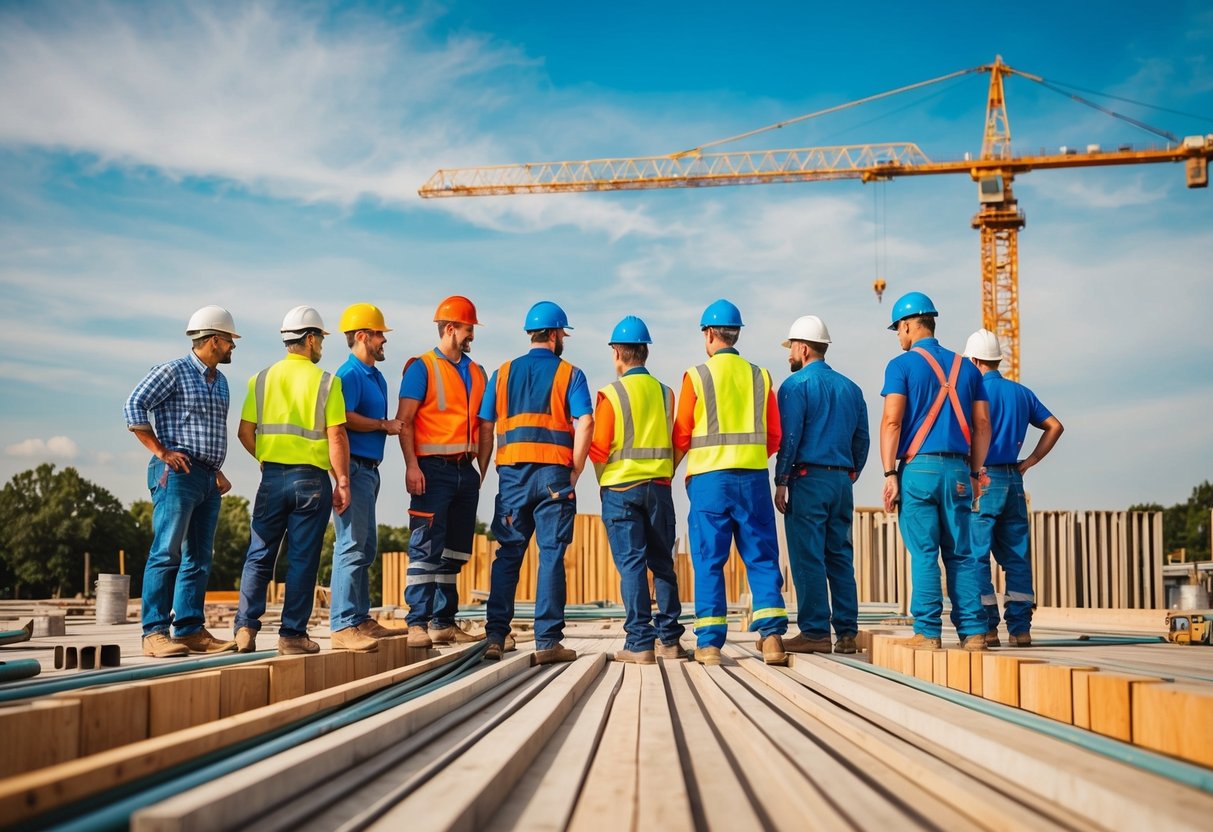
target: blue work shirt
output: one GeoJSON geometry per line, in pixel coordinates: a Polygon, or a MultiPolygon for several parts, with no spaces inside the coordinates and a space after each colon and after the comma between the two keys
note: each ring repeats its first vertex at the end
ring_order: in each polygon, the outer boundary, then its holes
{"type": "Polygon", "coordinates": [[[1013,464],[1019,461],[1019,455],[1029,424],[1043,430],[1045,421],[1052,416],[1032,391],[1022,384],[1006,379],[996,370],[989,370],[982,377],[983,385],[989,399],[992,433],[990,445],[986,460],[986,465],[1002,465],[1013,464]]]}
{"type": "MultiPolygon", "coordinates": [[[[932,368],[922,356],[912,351],[916,347],[923,347],[937,360],[946,378],[950,372],[955,353],[942,347],[936,338],[930,337],[913,342],[912,349],[890,361],[886,368],[884,386],[880,395],[900,394],[906,397],[897,456],[903,459],[940,390],[940,383],[932,368]]],[[[970,445],[961,430],[950,401],[946,398],[940,413],[918,453],[969,453],[970,445]]],[[[971,432],[973,401],[988,401],[980,373],[970,360],[962,359],[955,389],[971,432]]]]}
{"type": "Polygon", "coordinates": [[[179,451],[215,470],[222,468],[227,449],[227,418],[230,399],[228,384],[224,374],[216,369],[213,381],[207,382],[208,368],[192,351],[185,356],[153,367],[134,389],[124,406],[124,415],[129,429],[150,428],[154,419],[154,431],[161,444],[170,451],[179,451]]]}
{"type": "Polygon", "coordinates": [[[818,360],[806,365],[786,379],[778,390],[778,406],[782,428],[782,436],[776,460],[775,476],[777,485],[786,485],[793,466],[798,463],[844,467],[859,473],[866,463],[870,442],[866,405],[859,387],[849,379],[834,370],[824,361],[818,360]]]}
{"type": "MultiPolygon", "coordinates": [[[[411,360],[407,366],[403,374],[399,390],[399,398],[406,398],[424,402],[428,389],[428,372],[424,361],[418,360],[411,360]]],[[[465,390],[470,396],[471,388],[471,369],[472,361],[466,353],[461,353],[458,363],[452,362],[436,347],[433,352],[439,359],[452,363],[455,367],[465,386],[465,390]]]]}
{"type": "MultiPolygon", "coordinates": [[[[387,418],[387,387],[385,378],[376,366],[364,364],[357,356],[351,354],[337,372],[337,376],[341,379],[347,412],[353,412],[368,418],[378,420],[387,418]]],[[[347,423],[347,431],[350,454],[379,461],[383,459],[387,432],[380,430],[366,432],[354,430],[347,423]]]]}
{"type": "MultiPolygon", "coordinates": [[[[557,364],[561,359],[550,350],[543,348],[533,348],[527,354],[512,361],[509,376],[510,412],[548,412],[557,364]]],[[[566,396],[566,401],[570,417],[574,419],[591,414],[593,409],[587,382],[582,370],[573,367],[566,396]]],[[[482,421],[493,422],[507,414],[499,409],[496,398],[498,371],[494,371],[487,385],[478,416],[482,421]]]]}

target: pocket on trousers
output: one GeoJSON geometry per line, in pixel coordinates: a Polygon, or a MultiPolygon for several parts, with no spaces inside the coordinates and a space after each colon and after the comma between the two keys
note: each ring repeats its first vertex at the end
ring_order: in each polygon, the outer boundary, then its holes
{"type": "Polygon", "coordinates": [[[321,482],[314,480],[296,482],[295,489],[296,512],[308,512],[317,510],[320,506],[322,491],[321,482]]]}

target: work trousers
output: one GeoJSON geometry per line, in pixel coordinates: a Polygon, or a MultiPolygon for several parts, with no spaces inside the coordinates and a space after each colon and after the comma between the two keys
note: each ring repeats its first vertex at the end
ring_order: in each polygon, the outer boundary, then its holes
{"type": "Polygon", "coordinates": [[[357,457],[351,457],[349,470],[350,502],[343,513],[332,515],[335,532],[331,589],[330,625],[333,632],[353,627],[369,620],[370,598],[369,570],[377,555],[378,544],[376,514],[376,503],[380,488],[380,475],[377,467],[357,457]]]}
{"type": "Polygon", "coordinates": [[[462,567],[470,558],[474,537],[480,485],[480,476],[469,457],[420,456],[417,463],[425,477],[425,493],[411,496],[409,515],[410,529],[409,558],[404,599],[409,608],[406,618],[408,625],[444,629],[454,626],[458,605],[457,577],[462,567]]]}
{"type": "Polygon", "coordinates": [[[849,473],[809,467],[806,474],[790,481],[788,491],[788,507],[784,519],[792,578],[797,591],[799,631],[804,635],[816,639],[828,638],[832,621],[834,633],[839,636],[855,636],[858,632],[858,605],[853,563],[852,529],[854,500],[849,473]]]}
{"type": "Polygon", "coordinates": [[[983,492],[978,510],[972,518],[971,531],[973,553],[978,565],[979,586],[989,632],[998,629],[1000,618],[992,577],[990,554],[1005,572],[1005,615],[1008,632],[1015,635],[1027,634],[1030,630],[1035,599],[1030,551],[1030,528],[1022,477],[1015,465],[999,465],[988,468],[990,484],[983,492]]]}

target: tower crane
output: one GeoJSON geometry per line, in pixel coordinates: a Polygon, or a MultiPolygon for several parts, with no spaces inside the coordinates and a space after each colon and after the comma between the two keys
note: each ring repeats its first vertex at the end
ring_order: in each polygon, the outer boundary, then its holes
{"type": "Polygon", "coordinates": [[[1018,268],[1018,233],[1026,223],[1013,192],[1014,177],[1035,170],[1174,162],[1185,162],[1188,188],[1208,187],[1208,160],[1213,157],[1213,134],[1178,138],[1069,93],[1072,98],[1167,138],[1165,147],[1136,148],[1128,144],[1105,150],[1097,145],[1062,149],[1056,154],[1012,156],[1010,126],[1004,97],[1003,78],[1013,74],[1055,89],[1045,78],[1009,67],[998,56],[993,63],[959,71],[836,106],[669,155],[439,169],[418,191],[423,198],[628,190],[783,183],[856,178],[866,183],[905,176],[967,173],[978,186],[978,210],[970,223],[980,234],[983,326],[997,334],[1004,349],[1004,375],[1018,381],[1020,368],[1018,268]],[[972,73],[990,73],[982,148],[976,159],[933,161],[914,143],[885,143],[775,150],[704,152],[710,147],[734,141],[804,120],[972,73]]]}

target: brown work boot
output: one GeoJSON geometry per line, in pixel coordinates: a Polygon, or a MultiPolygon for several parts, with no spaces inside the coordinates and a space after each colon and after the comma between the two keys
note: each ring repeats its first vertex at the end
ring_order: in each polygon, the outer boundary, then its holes
{"type": "Polygon", "coordinates": [[[689,654],[678,641],[668,644],[658,641],[655,646],[655,655],[657,659],[678,660],[684,660],[690,658],[689,654]]]}
{"type": "Polygon", "coordinates": [[[796,636],[782,641],[783,647],[786,651],[800,653],[829,653],[834,649],[828,634],[825,638],[816,639],[801,634],[796,636]]]}
{"type": "Polygon", "coordinates": [[[281,655],[293,655],[314,654],[320,652],[320,645],[306,636],[293,637],[280,635],[278,641],[278,653],[281,655]]]}
{"type": "Polygon", "coordinates": [[[385,627],[378,622],[372,619],[368,619],[355,626],[358,632],[365,636],[375,639],[380,639],[401,637],[405,637],[408,633],[407,629],[385,627]]]}
{"type": "Polygon", "coordinates": [[[484,659],[490,661],[500,661],[505,651],[503,643],[490,640],[487,643],[483,656],[484,659]]]}
{"type": "Polygon", "coordinates": [[[484,640],[484,634],[478,636],[467,633],[457,626],[436,629],[431,627],[428,631],[429,637],[434,645],[442,645],[472,643],[484,640]]]}
{"type": "Polygon", "coordinates": [[[769,665],[786,665],[788,660],[783,641],[780,635],[773,634],[758,639],[757,645],[762,652],[764,662],[769,665]]]}
{"type": "Polygon", "coordinates": [[[654,650],[632,651],[624,649],[617,652],[614,656],[614,660],[619,662],[649,665],[656,664],[656,656],[654,650]]]}
{"type": "Polygon", "coordinates": [[[938,637],[927,637],[921,634],[916,633],[908,642],[906,646],[915,649],[942,649],[942,640],[938,637]]]}
{"type": "Polygon", "coordinates": [[[1032,646],[1032,641],[1030,633],[1026,632],[1021,634],[1009,634],[1009,645],[1012,647],[1028,647],[1032,646]]]}
{"type": "Polygon", "coordinates": [[[720,648],[709,646],[707,647],[697,647],[694,654],[694,658],[697,663],[707,666],[719,666],[722,660],[720,648]]]}
{"type": "Polygon", "coordinates": [[[565,647],[561,644],[556,644],[555,646],[541,650],[536,650],[533,660],[533,665],[540,665],[574,661],[577,657],[576,651],[565,647]]]}
{"type": "Polygon", "coordinates": [[[503,645],[504,647],[504,652],[513,652],[517,650],[517,642],[511,633],[505,637],[503,645]]]}
{"type": "MultiPolygon", "coordinates": [[[[859,651],[855,636],[851,635],[839,636],[834,646],[834,652],[840,654],[855,654],[859,651]]],[[[785,649],[788,645],[785,641],[785,649]]]]}
{"type": "Polygon", "coordinates": [[[378,640],[363,633],[357,625],[339,630],[332,633],[331,646],[333,650],[346,650],[351,652],[368,653],[377,652],[379,648],[378,640]]]}
{"type": "Polygon", "coordinates": [[[427,631],[427,628],[419,625],[412,625],[408,627],[407,644],[408,647],[423,648],[429,648],[434,645],[427,631]]]}
{"type": "Polygon", "coordinates": [[[155,632],[142,637],[142,652],[144,656],[160,658],[188,656],[191,650],[184,644],[176,642],[163,632],[155,632]]]}
{"type": "Polygon", "coordinates": [[[968,637],[964,639],[961,646],[964,650],[971,651],[984,651],[988,648],[985,634],[976,634],[968,637]]]}
{"type": "Polygon", "coordinates": [[[200,653],[205,654],[226,652],[235,650],[237,646],[236,641],[222,641],[215,638],[204,628],[193,633],[183,636],[176,637],[172,639],[174,643],[186,646],[191,653],[200,653]]]}
{"type": "Polygon", "coordinates": [[[256,636],[256,631],[248,627],[240,627],[235,634],[236,652],[241,653],[250,653],[256,651],[256,646],[255,642],[256,636]]]}
{"type": "Polygon", "coordinates": [[[1001,644],[997,628],[986,633],[985,642],[987,647],[1000,647],[1001,644]]]}

